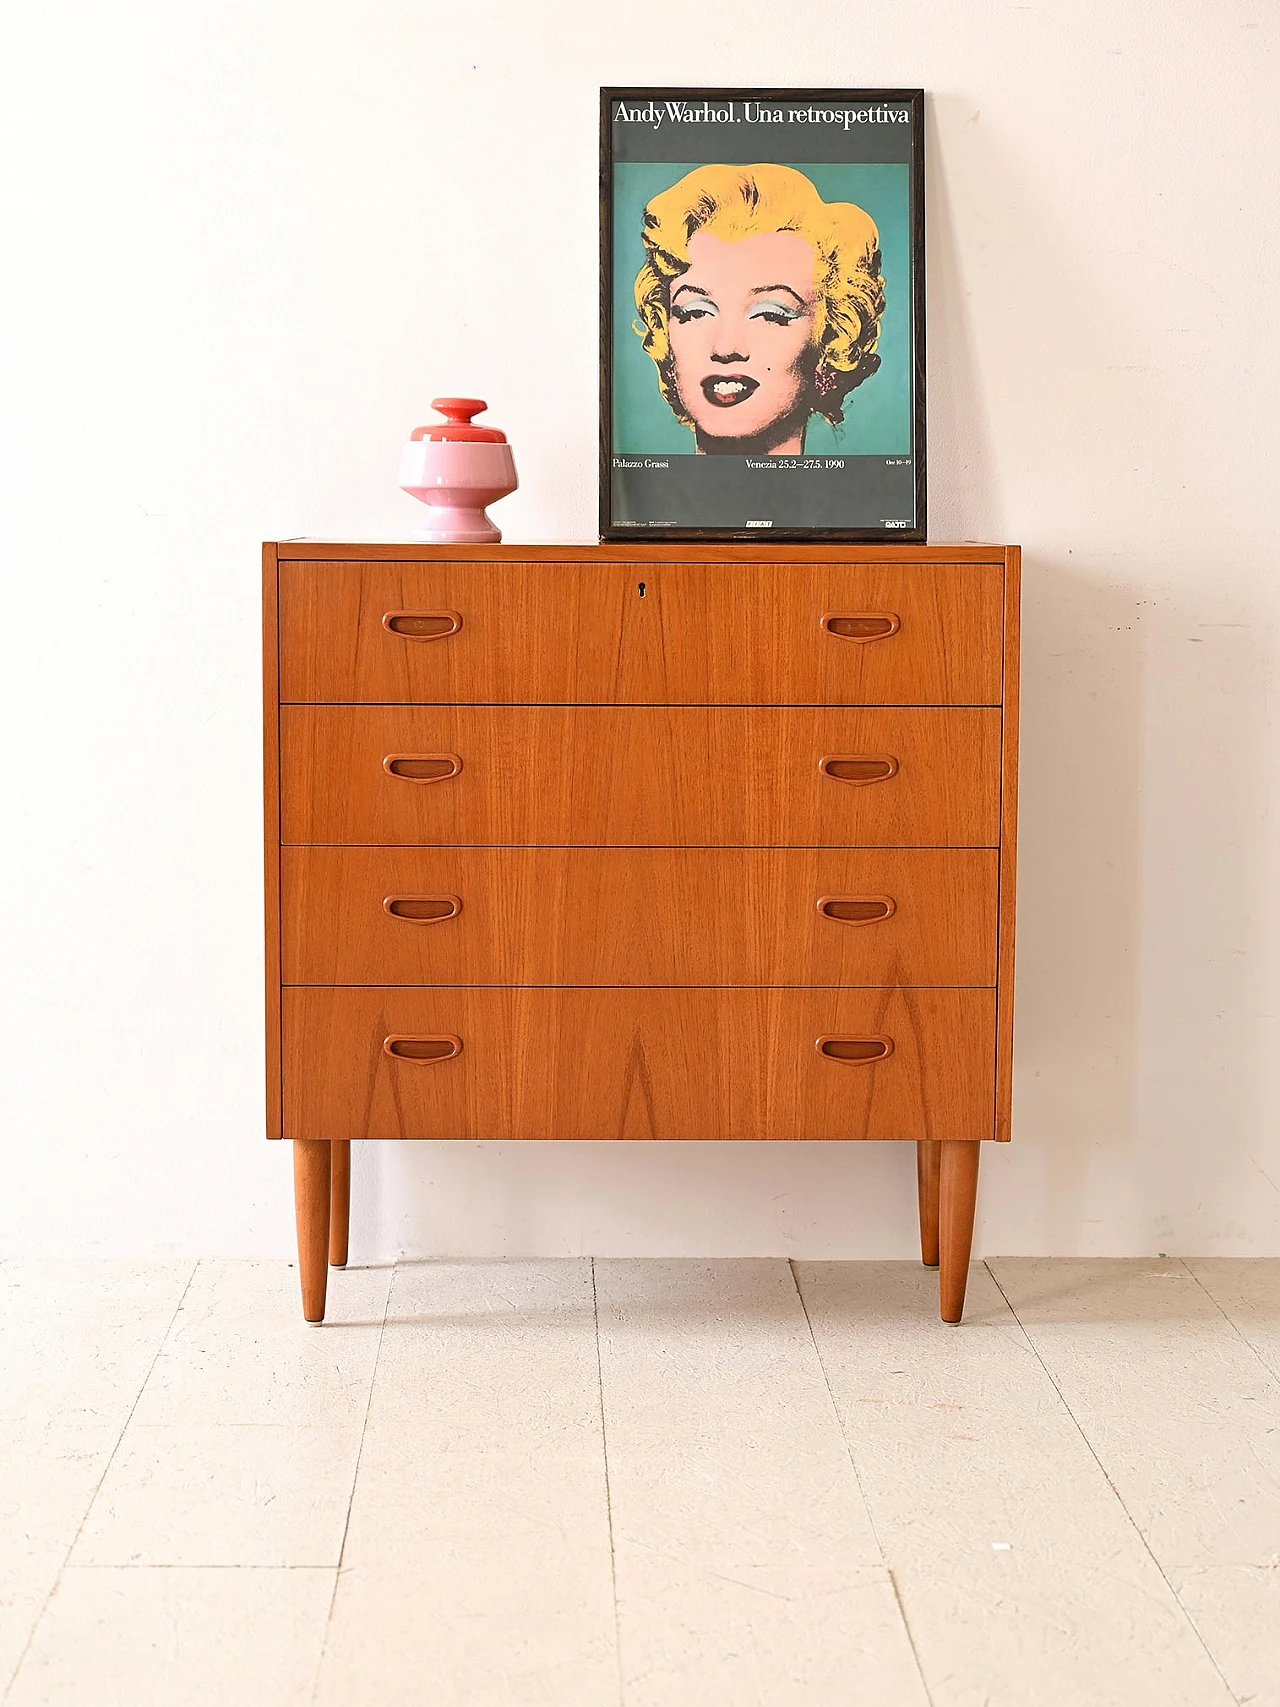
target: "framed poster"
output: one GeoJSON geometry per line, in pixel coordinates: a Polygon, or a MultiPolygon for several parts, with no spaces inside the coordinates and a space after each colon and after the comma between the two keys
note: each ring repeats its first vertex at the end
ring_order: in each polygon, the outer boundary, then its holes
{"type": "Polygon", "coordinates": [[[601,91],[601,539],[920,542],[926,538],[925,471],[923,95],[922,91],[607,89],[601,91]]]}

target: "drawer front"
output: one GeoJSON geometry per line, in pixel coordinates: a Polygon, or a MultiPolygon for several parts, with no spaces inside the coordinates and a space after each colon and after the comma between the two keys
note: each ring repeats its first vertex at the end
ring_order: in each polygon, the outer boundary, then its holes
{"type": "Polygon", "coordinates": [[[373,707],[288,705],[281,708],[281,834],[284,844],[518,844],[644,846],[995,846],[999,840],[1001,712],[984,708],[912,709],[509,707],[373,707]]]}
{"type": "Polygon", "coordinates": [[[284,1135],[337,1138],[824,1139],[977,1139],[993,1137],[995,992],[976,990],[821,991],[799,990],[291,989],[284,991],[284,1135]]]}
{"type": "Polygon", "coordinates": [[[296,702],[998,704],[1002,688],[1003,569],[992,564],[533,563],[516,561],[448,563],[282,562],[279,587],[281,699],[296,702]]]}
{"type": "Polygon", "coordinates": [[[998,852],[984,849],[823,850],[819,849],[371,848],[297,847],[283,850],[281,885],[283,981],[316,985],[873,985],[995,985],[998,852]]]}

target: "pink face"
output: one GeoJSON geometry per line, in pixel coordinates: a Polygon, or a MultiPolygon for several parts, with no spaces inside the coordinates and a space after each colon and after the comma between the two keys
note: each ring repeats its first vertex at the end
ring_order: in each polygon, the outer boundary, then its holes
{"type": "Polygon", "coordinates": [[[706,231],[698,231],[689,242],[690,266],[676,279],[671,292],[669,333],[675,386],[685,411],[695,424],[701,449],[714,440],[756,440],[763,449],[792,448],[808,412],[803,403],[813,374],[814,250],[808,241],[795,232],[762,233],[729,243],[706,231]]]}

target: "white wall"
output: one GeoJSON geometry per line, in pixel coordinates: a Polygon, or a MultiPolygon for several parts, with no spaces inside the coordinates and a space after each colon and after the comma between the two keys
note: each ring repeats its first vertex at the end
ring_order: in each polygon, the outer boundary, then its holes
{"type": "MultiPolygon", "coordinates": [[[[930,512],[934,539],[1012,539],[1025,544],[1024,746],[1016,1143],[985,1153],[979,1244],[988,1252],[1280,1252],[1276,783],[1277,551],[1277,7],[1268,0],[816,3],[709,0],[670,10],[490,0],[237,0],[43,0],[11,9],[0,114],[4,132],[4,666],[4,1134],[0,1250],[93,1254],[287,1252],[292,1238],[287,1149],[261,1141],[258,542],[275,536],[404,537],[414,508],[394,486],[399,443],[440,391],[484,394],[513,441],[525,485],[499,512],[509,540],[591,540],[595,528],[597,89],[600,83],[926,86],[929,101],[930,512]]],[[[909,1256],[915,1247],[909,1146],[363,1146],[357,1157],[355,1253],[764,1253],[909,1256]]]]}

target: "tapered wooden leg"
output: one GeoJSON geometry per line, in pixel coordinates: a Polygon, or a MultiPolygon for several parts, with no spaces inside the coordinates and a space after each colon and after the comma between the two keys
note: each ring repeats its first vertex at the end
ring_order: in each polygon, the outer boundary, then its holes
{"type": "Polygon", "coordinates": [[[331,1197],[328,1258],[330,1265],[341,1268],[346,1266],[348,1258],[350,1205],[350,1141],[332,1140],[331,1145],[331,1197]]]}
{"type": "Polygon", "coordinates": [[[978,1141],[942,1141],[939,1146],[941,1153],[939,1192],[940,1299],[942,1320],[957,1324],[962,1318],[972,1241],[980,1145],[978,1141]]]}
{"type": "Polygon", "coordinates": [[[324,1317],[327,1285],[331,1182],[331,1142],[327,1140],[294,1140],[295,1205],[299,1262],[304,1317],[309,1322],[321,1322],[324,1317]]]}
{"type": "Polygon", "coordinates": [[[936,1269],[939,1265],[939,1178],[941,1159],[941,1142],[923,1140],[917,1142],[917,1166],[920,1238],[922,1262],[925,1266],[936,1269]]]}

